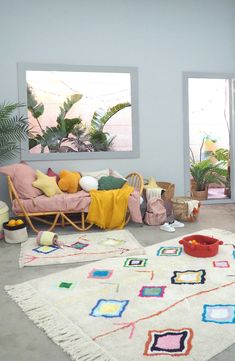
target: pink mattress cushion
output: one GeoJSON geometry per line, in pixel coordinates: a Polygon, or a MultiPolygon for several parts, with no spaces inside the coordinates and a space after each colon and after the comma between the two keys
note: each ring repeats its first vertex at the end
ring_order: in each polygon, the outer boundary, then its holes
{"type": "Polygon", "coordinates": [[[34,169],[27,164],[22,162],[23,163],[18,163],[0,167],[0,173],[5,175],[10,176],[11,179],[16,190],[18,194],[19,198],[23,199],[34,198],[40,196],[43,192],[36,188],[31,184],[36,180],[36,173],[34,169]]]}
{"type": "MultiPolygon", "coordinates": [[[[65,213],[73,211],[74,212],[87,212],[91,201],[90,194],[84,191],[80,191],[76,193],[65,193],[53,196],[49,198],[44,195],[41,195],[36,198],[32,199],[20,199],[27,213],[46,212],[56,212],[60,211],[65,213]]],[[[130,196],[128,202],[128,207],[132,220],[137,223],[142,223],[142,218],[140,210],[140,197],[138,191],[134,191],[130,196]]],[[[19,205],[16,199],[13,202],[13,211],[15,214],[22,213],[22,210],[19,205]]]]}

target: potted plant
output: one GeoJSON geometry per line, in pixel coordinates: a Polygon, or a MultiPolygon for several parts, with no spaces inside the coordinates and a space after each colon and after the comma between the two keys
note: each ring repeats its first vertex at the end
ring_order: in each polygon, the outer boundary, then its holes
{"type": "Polygon", "coordinates": [[[210,183],[225,184],[227,174],[227,170],[223,161],[215,163],[211,163],[209,159],[198,162],[192,162],[190,168],[190,172],[193,178],[193,182],[191,191],[193,199],[202,200],[207,199],[208,193],[208,187],[210,183]]]}
{"type": "Polygon", "coordinates": [[[17,116],[15,113],[19,108],[24,106],[23,104],[15,103],[2,103],[0,106],[0,165],[4,161],[14,158],[14,157],[20,149],[19,144],[20,140],[28,138],[28,124],[25,117],[21,116],[17,116]]]}
{"type": "MultiPolygon", "coordinates": [[[[18,108],[23,106],[23,104],[15,103],[2,103],[0,106],[0,164],[6,160],[12,159],[20,149],[19,144],[20,140],[27,138],[28,134],[28,125],[25,117],[15,115],[15,113],[18,109],[18,108]]],[[[4,202],[0,201],[0,239],[4,238],[3,228],[2,226],[4,222],[7,222],[9,218],[8,206],[4,202]]]]}
{"type": "Polygon", "coordinates": [[[218,161],[222,161],[225,163],[227,170],[225,186],[224,194],[228,196],[229,197],[231,197],[231,190],[230,171],[230,154],[228,149],[223,148],[219,148],[214,152],[214,156],[217,160],[218,161]]]}

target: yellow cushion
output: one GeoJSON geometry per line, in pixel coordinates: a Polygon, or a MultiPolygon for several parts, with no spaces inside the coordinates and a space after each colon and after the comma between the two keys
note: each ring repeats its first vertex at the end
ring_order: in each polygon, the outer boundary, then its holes
{"type": "Polygon", "coordinates": [[[46,196],[51,197],[57,194],[61,194],[62,192],[59,188],[56,182],[56,177],[50,177],[38,170],[36,170],[36,175],[37,179],[31,184],[35,187],[41,190],[46,196]]]}
{"type": "Polygon", "coordinates": [[[75,193],[79,190],[81,190],[79,183],[81,177],[79,173],[77,172],[73,172],[65,170],[63,170],[59,173],[60,179],[58,185],[61,190],[65,192],[71,193],[75,193]]]}

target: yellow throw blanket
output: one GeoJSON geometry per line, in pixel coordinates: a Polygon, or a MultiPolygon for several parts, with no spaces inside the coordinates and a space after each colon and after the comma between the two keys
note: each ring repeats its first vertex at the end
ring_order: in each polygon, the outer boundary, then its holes
{"type": "Polygon", "coordinates": [[[90,191],[91,201],[88,212],[87,219],[88,222],[93,223],[101,228],[107,229],[111,229],[118,228],[120,229],[124,227],[126,218],[126,214],[128,203],[128,199],[130,195],[135,189],[126,183],[121,189],[109,190],[108,191],[104,190],[96,190],[90,191]]]}

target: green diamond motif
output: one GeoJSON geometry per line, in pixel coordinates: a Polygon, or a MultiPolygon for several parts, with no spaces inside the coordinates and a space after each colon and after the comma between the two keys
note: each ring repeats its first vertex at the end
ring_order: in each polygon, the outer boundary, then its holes
{"type": "Polygon", "coordinates": [[[59,285],[60,288],[70,288],[72,285],[72,283],[65,282],[61,282],[59,285]]]}

